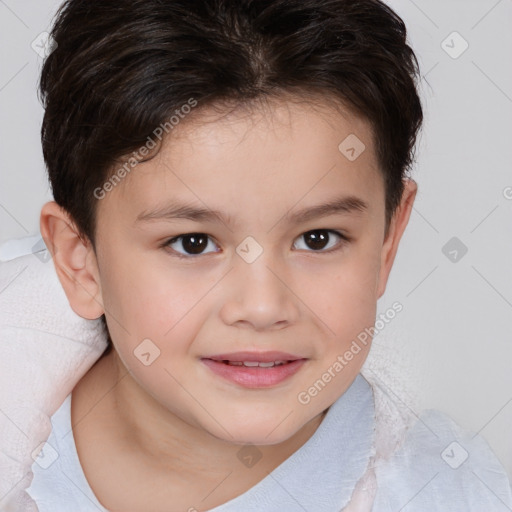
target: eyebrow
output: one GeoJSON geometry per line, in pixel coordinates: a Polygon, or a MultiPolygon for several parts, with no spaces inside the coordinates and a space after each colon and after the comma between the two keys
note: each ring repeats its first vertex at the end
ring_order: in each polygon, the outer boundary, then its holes
{"type": "MultiPolygon", "coordinates": [[[[148,222],[158,220],[166,220],[183,219],[195,221],[214,222],[218,222],[229,225],[233,223],[233,217],[220,211],[195,206],[190,204],[175,202],[167,206],[157,208],[150,211],[143,211],[137,217],[135,223],[142,222],[148,222]]],[[[310,220],[326,216],[340,214],[360,214],[366,212],[369,207],[367,202],[360,198],[351,195],[333,199],[326,203],[304,208],[292,213],[288,212],[282,217],[291,224],[297,224],[304,223],[310,220]]]]}

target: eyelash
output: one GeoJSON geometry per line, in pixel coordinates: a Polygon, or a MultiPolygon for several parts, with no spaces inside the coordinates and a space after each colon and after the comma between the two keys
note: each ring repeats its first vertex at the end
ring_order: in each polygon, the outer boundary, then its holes
{"type": "MultiPolygon", "coordinates": [[[[194,254],[185,255],[176,251],[169,247],[170,244],[178,241],[188,236],[195,235],[206,235],[210,240],[214,239],[205,233],[197,232],[191,232],[174,237],[163,242],[160,247],[172,251],[172,256],[182,259],[194,259],[210,253],[192,255],[194,254]]],[[[340,237],[341,241],[333,248],[326,250],[317,250],[319,251],[310,250],[305,252],[320,253],[331,253],[336,252],[344,248],[352,239],[341,232],[335,230],[322,228],[318,229],[309,230],[301,234],[298,238],[302,237],[307,234],[317,231],[323,231],[334,234],[340,237]]]]}

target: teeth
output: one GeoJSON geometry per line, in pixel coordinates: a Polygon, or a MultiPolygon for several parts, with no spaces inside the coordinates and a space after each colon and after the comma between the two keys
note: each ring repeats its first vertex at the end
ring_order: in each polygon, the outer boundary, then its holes
{"type": "Polygon", "coordinates": [[[281,365],[286,363],[286,361],[272,361],[268,362],[246,361],[242,362],[236,361],[223,361],[226,363],[230,365],[236,366],[255,367],[270,368],[272,367],[281,365]]]}
{"type": "Polygon", "coordinates": [[[258,364],[260,365],[258,366],[263,367],[272,367],[276,364],[273,362],[262,362],[258,364]]]}

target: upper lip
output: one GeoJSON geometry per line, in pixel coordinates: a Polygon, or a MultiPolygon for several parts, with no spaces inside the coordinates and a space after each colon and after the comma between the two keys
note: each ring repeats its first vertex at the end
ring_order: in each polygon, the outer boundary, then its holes
{"type": "Polygon", "coordinates": [[[256,351],[245,351],[243,352],[237,352],[213,355],[203,358],[219,361],[233,361],[242,362],[246,361],[251,362],[261,362],[284,361],[292,361],[306,358],[303,357],[284,352],[276,351],[254,352],[256,351]]]}

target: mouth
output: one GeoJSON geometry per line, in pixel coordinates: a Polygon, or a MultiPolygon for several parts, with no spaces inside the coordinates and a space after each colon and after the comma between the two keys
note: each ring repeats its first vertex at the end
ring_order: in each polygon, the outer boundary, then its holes
{"type": "Polygon", "coordinates": [[[247,388],[266,388],[274,386],[295,375],[308,359],[288,353],[272,351],[274,352],[243,352],[214,355],[200,359],[213,373],[225,379],[247,388]]]}
{"type": "Polygon", "coordinates": [[[221,362],[228,365],[235,366],[255,367],[266,368],[271,368],[275,366],[279,366],[293,362],[292,360],[280,361],[271,361],[267,362],[259,361],[239,361],[224,360],[216,362],[221,362]]]}

